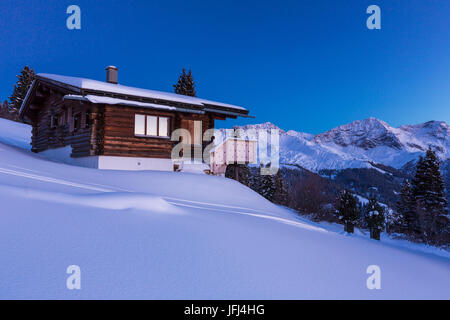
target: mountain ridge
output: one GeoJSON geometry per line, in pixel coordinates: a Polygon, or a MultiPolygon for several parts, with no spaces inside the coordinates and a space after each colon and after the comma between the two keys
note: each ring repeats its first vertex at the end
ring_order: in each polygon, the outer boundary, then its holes
{"type": "Polygon", "coordinates": [[[367,119],[354,121],[337,127],[316,135],[292,130],[285,131],[274,124],[269,122],[258,124],[232,127],[236,129],[261,129],[265,130],[280,129],[280,162],[286,164],[297,164],[315,172],[325,169],[331,169],[336,170],[350,168],[373,168],[372,163],[378,163],[400,169],[409,163],[414,162],[430,147],[435,150],[439,158],[444,161],[450,158],[450,126],[444,121],[429,121],[424,123],[394,127],[379,119],[371,117],[367,119]]]}

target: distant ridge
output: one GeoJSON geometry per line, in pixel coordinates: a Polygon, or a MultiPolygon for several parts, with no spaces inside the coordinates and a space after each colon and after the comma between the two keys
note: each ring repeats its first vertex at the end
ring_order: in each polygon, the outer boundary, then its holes
{"type": "Polygon", "coordinates": [[[404,125],[398,128],[392,127],[387,123],[379,119],[372,118],[358,120],[316,135],[291,130],[287,131],[281,129],[274,124],[269,122],[258,124],[233,127],[245,129],[280,129],[280,162],[287,164],[298,164],[312,171],[318,172],[323,169],[372,168],[372,163],[382,164],[399,169],[423,155],[429,146],[434,149],[441,160],[450,159],[450,127],[445,121],[430,121],[425,123],[412,125],[404,125]]]}

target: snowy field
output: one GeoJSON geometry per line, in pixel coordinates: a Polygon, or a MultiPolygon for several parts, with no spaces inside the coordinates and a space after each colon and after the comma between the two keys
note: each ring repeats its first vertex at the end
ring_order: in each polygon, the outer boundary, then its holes
{"type": "Polygon", "coordinates": [[[295,216],[292,212],[274,205],[244,186],[225,178],[185,173],[103,171],[66,165],[43,159],[29,151],[30,127],[0,119],[0,299],[312,299],[450,299],[450,255],[446,252],[394,240],[373,241],[361,234],[346,236],[336,225],[314,224],[295,216]],[[67,290],[66,284],[68,265],[78,265],[81,269],[81,290],[67,290]],[[368,265],[378,265],[381,269],[381,290],[369,290],[366,286],[368,265]]]}

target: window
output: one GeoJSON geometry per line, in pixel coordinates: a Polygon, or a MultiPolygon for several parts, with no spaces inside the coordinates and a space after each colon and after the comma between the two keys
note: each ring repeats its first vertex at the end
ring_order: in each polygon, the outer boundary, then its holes
{"type": "Polygon", "coordinates": [[[58,126],[62,126],[65,125],[65,113],[63,112],[61,113],[57,116],[57,124],[58,126]]]}
{"type": "Polygon", "coordinates": [[[148,115],[144,115],[136,114],[135,117],[135,135],[141,136],[164,137],[169,137],[169,117],[161,117],[148,115]]]}
{"type": "Polygon", "coordinates": [[[52,115],[50,119],[50,127],[53,128],[51,129],[56,128],[57,122],[57,117],[53,115],[52,115]]]}
{"type": "Polygon", "coordinates": [[[51,116],[51,128],[53,129],[59,126],[64,126],[65,124],[65,114],[64,112],[60,112],[60,113],[51,116]]]}
{"type": "Polygon", "coordinates": [[[157,136],[157,119],[159,119],[155,116],[147,116],[147,126],[146,135],[149,136],[157,136]]]}
{"type": "Polygon", "coordinates": [[[80,129],[81,121],[81,115],[82,114],[78,113],[74,115],[73,119],[73,123],[74,131],[76,131],[80,129]]]}
{"type": "Polygon", "coordinates": [[[159,117],[158,135],[159,136],[165,137],[169,136],[168,129],[168,122],[169,118],[165,117],[159,117]]]}
{"type": "Polygon", "coordinates": [[[135,115],[135,135],[145,135],[145,116],[143,115],[135,115]]]}

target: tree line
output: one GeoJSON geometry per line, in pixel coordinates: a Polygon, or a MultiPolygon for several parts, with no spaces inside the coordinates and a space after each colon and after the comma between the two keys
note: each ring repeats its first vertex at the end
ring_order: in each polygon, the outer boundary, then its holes
{"type": "Polygon", "coordinates": [[[444,188],[444,184],[440,168],[440,163],[434,151],[429,148],[426,153],[425,157],[420,157],[416,169],[415,177],[410,181],[406,180],[400,194],[400,200],[397,206],[397,210],[401,217],[401,222],[399,226],[399,230],[413,240],[436,245],[449,244],[449,236],[448,202],[444,188]]]}
{"type": "Polygon", "coordinates": [[[448,246],[450,242],[449,233],[448,204],[440,168],[440,163],[434,151],[429,147],[424,157],[420,157],[416,167],[415,177],[410,181],[405,179],[400,195],[400,200],[393,209],[380,202],[375,190],[364,204],[350,189],[338,188],[329,179],[321,177],[301,168],[289,171],[280,169],[276,175],[261,175],[259,168],[241,164],[228,166],[225,176],[239,181],[274,203],[292,208],[303,214],[307,214],[315,221],[329,221],[342,223],[346,232],[353,233],[355,226],[370,231],[370,237],[379,240],[383,231],[395,236],[405,238],[409,240],[439,246],[448,246]]]}
{"type": "Polygon", "coordinates": [[[35,74],[33,69],[25,65],[20,74],[16,76],[18,81],[15,83],[13,91],[9,99],[0,104],[0,118],[5,118],[10,120],[19,121],[18,117],[20,108],[25,97],[35,78],[35,74]]]}

